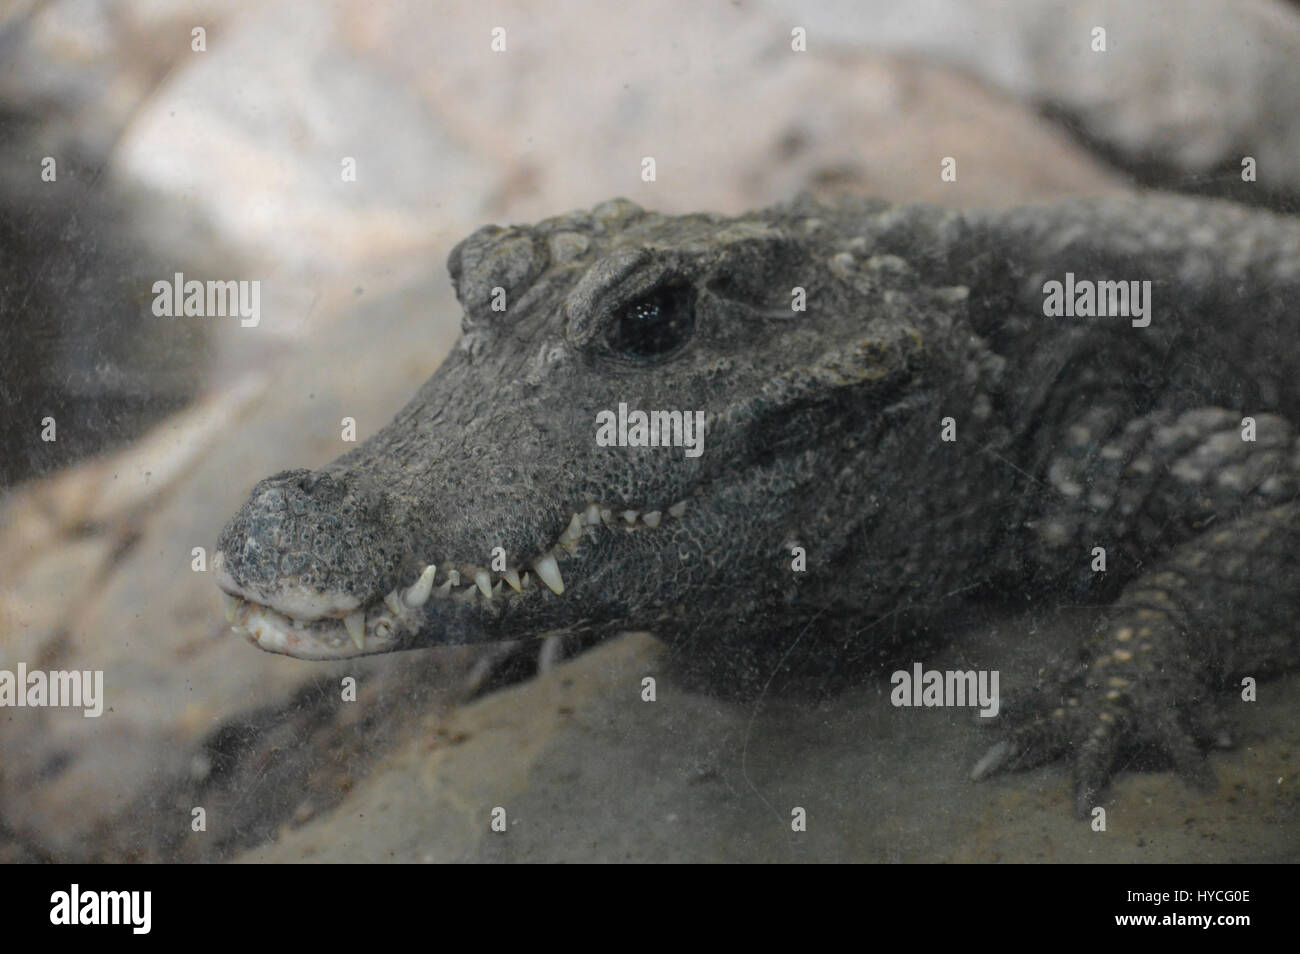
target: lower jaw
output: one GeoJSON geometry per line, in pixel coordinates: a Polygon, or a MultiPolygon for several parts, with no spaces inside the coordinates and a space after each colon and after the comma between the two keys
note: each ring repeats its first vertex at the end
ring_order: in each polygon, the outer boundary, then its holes
{"type": "Polygon", "coordinates": [[[261,604],[239,601],[240,605],[233,614],[228,616],[233,631],[264,651],[306,659],[324,660],[350,658],[361,655],[391,651],[398,648],[395,636],[387,639],[377,634],[367,633],[365,639],[359,642],[353,639],[338,619],[330,619],[307,622],[295,620],[261,604]]]}
{"type": "Polygon", "coordinates": [[[515,600],[566,599],[560,570],[570,571],[569,561],[595,534],[659,532],[660,525],[684,516],[685,501],[661,511],[617,511],[591,503],[580,513],[574,513],[569,526],[553,547],[522,572],[489,573],[486,569],[449,563],[429,564],[409,587],[400,587],[367,608],[308,621],[297,619],[263,604],[224,592],[226,615],[235,632],[265,651],[306,659],[329,660],[393,651],[419,644],[419,632],[426,624],[425,603],[434,603],[449,611],[449,630],[426,644],[452,644],[526,637],[529,633],[493,635],[486,631],[515,600]]]}

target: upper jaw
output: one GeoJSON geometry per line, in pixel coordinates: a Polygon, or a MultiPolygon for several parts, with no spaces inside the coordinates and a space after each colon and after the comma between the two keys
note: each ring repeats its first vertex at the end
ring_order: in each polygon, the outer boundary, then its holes
{"type": "Polygon", "coordinates": [[[278,587],[273,595],[254,587],[241,585],[226,567],[226,554],[219,550],[214,557],[212,565],[217,584],[225,594],[248,601],[272,606],[284,614],[299,620],[312,621],[327,617],[337,617],[358,609],[362,604],[361,599],[352,594],[330,591],[326,592],[298,585],[278,587]]]}

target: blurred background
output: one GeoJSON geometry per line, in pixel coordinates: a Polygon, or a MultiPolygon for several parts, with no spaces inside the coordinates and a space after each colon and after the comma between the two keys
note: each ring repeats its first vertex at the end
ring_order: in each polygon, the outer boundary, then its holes
{"type": "MultiPolygon", "coordinates": [[[[362,440],[391,419],[455,341],[461,319],[443,264],[452,244],[481,224],[531,221],[621,195],[657,210],[739,212],[808,191],[990,207],[1164,188],[1294,212],[1300,192],[1300,6],[1286,0],[1146,0],[1131,2],[969,0],[578,3],[15,0],[0,6],[0,665],[104,671],[108,706],[99,720],[68,709],[5,709],[0,716],[0,860],[1085,860],[1100,849],[1066,813],[1068,781],[1060,767],[972,787],[961,769],[987,744],[963,718],[932,710],[900,721],[875,685],[810,708],[774,700],[750,708],[677,693],[649,714],[631,688],[662,663],[653,637],[629,634],[525,683],[486,694],[483,649],[469,648],[322,665],[263,655],[226,630],[210,573],[193,565],[259,478],[289,467],[317,467],[342,453],[339,419],[354,417],[362,440]],[[261,281],[261,322],[154,316],[154,281],[184,277],[261,281]],[[813,802],[820,824],[792,840],[786,805],[813,802]],[[502,805],[514,821],[508,837],[490,833],[487,812],[502,805]],[[339,680],[358,678],[358,702],[340,702],[339,680]],[[957,159],[957,182],[940,181],[940,160],[957,159]],[[656,181],[641,180],[642,157],[656,158],[656,181]],[[193,807],[206,808],[207,831],[191,830],[193,807]],[[57,441],[40,439],[45,417],[57,420],[57,441]],[[1242,158],[1255,160],[1256,179],[1242,181],[1242,158]]],[[[1108,840],[1103,861],[1282,859],[1300,843],[1300,801],[1291,758],[1300,717],[1261,703],[1254,743],[1217,761],[1220,793],[1192,794],[1161,773],[1122,778],[1116,792],[1141,811],[1138,836],[1108,840]]],[[[952,651],[957,660],[1026,635],[1019,621],[991,624],[952,651]]]]}

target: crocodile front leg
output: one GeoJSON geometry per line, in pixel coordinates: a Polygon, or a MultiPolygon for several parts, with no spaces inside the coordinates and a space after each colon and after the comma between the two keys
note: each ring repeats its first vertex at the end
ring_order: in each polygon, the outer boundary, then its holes
{"type": "MultiPolygon", "coordinates": [[[[1071,449],[1050,468],[1056,491],[1074,502],[1037,526],[1040,547],[1060,553],[1068,540],[1077,548],[1089,541],[1122,547],[1132,560],[1145,559],[1162,538],[1177,541],[1153,567],[1127,582],[1097,633],[1082,648],[1080,662],[1016,711],[1008,736],[990,749],[971,774],[978,778],[1009,768],[1025,768],[1063,756],[1073,759],[1077,812],[1086,816],[1103,792],[1122,749],[1139,746],[1165,754],[1182,777],[1203,783],[1212,779],[1202,753],[1206,745],[1226,742],[1221,708],[1243,676],[1264,677],[1300,664],[1296,622],[1300,609],[1300,504],[1296,503],[1297,446],[1289,426],[1279,418],[1260,416],[1256,441],[1242,440],[1241,417],[1216,408],[1153,416],[1130,424],[1112,441],[1097,443],[1087,425],[1075,425],[1071,449]]],[[[1094,426],[1105,417],[1093,411],[1094,426]]]]}

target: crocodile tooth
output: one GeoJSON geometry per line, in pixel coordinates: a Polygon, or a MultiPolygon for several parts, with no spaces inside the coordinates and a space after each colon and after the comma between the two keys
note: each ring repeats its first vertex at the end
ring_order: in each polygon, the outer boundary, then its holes
{"type": "Polygon", "coordinates": [[[492,587],[490,575],[486,570],[478,569],[473,574],[475,583],[481,593],[488,599],[492,599],[492,587]]]}
{"type": "Polygon", "coordinates": [[[453,587],[460,585],[460,573],[455,569],[448,570],[448,578],[453,587]]]}
{"type": "Polygon", "coordinates": [[[601,509],[597,504],[593,503],[586,508],[583,517],[584,523],[588,525],[595,525],[601,523],[601,509]]]}
{"type": "Polygon", "coordinates": [[[600,516],[601,520],[606,526],[610,526],[613,522],[613,515],[612,510],[603,507],[600,511],[600,516]]]}
{"type": "Polygon", "coordinates": [[[401,613],[403,608],[400,595],[398,589],[395,588],[385,596],[383,601],[392,614],[396,616],[401,613]]]}
{"type": "Polygon", "coordinates": [[[524,572],[521,577],[521,590],[530,588],[533,580],[533,575],[527,572],[524,572]]]}
{"type": "Polygon", "coordinates": [[[514,569],[508,569],[504,575],[505,581],[517,592],[521,592],[521,584],[518,572],[514,569]]]}
{"type": "Polygon", "coordinates": [[[438,586],[438,592],[443,596],[449,596],[453,588],[453,582],[449,577],[444,583],[438,586]]]}
{"type": "Polygon", "coordinates": [[[672,505],[668,509],[668,513],[675,518],[680,518],[685,512],[687,505],[686,499],[672,505]]]}
{"type": "Polygon", "coordinates": [[[646,526],[652,528],[656,528],[660,525],[661,515],[659,511],[653,511],[643,514],[642,519],[646,526]]]}
{"type": "Polygon", "coordinates": [[[503,584],[501,580],[498,580],[492,588],[492,595],[500,595],[503,588],[503,584]]]}
{"type": "Polygon", "coordinates": [[[635,510],[626,510],[622,512],[622,516],[626,523],[630,525],[635,524],[638,514],[635,510]]]}
{"type": "Polygon", "coordinates": [[[228,623],[234,624],[239,607],[242,602],[240,598],[232,596],[222,591],[221,596],[222,604],[225,617],[228,623]]]}
{"type": "Polygon", "coordinates": [[[359,651],[365,649],[365,614],[364,610],[359,609],[343,617],[344,625],[352,641],[359,651]]]}
{"type": "Polygon", "coordinates": [[[436,567],[433,563],[424,568],[419,578],[403,595],[403,599],[408,606],[415,607],[424,606],[430,595],[436,573],[436,567]]]}
{"type": "Polygon", "coordinates": [[[575,542],[581,538],[583,525],[581,516],[575,513],[566,529],[561,535],[559,539],[559,543],[563,544],[571,542],[575,542]]]}
{"type": "Polygon", "coordinates": [[[478,590],[473,586],[468,586],[455,595],[457,600],[468,603],[476,603],[478,598],[478,590]]]}
{"type": "Polygon", "coordinates": [[[539,577],[548,588],[557,595],[562,595],[564,591],[564,586],[556,559],[551,553],[534,562],[534,569],[539,577]]]}

